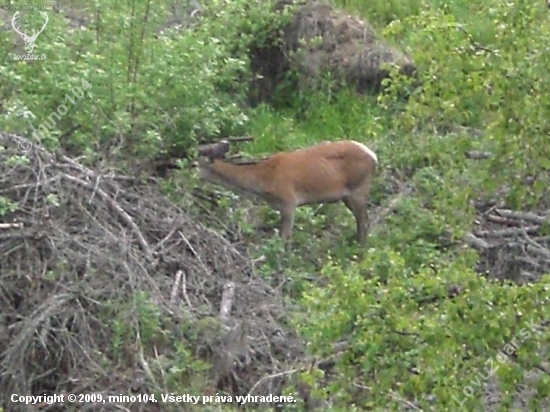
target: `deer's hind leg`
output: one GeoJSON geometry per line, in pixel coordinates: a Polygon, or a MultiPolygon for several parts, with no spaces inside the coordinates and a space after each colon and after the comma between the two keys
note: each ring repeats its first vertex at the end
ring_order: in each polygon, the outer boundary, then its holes
{"type": "Polygon", "coordinates": [[[347,208],[351,211],[354,216],[356,221],[357,239],[360,245],[365,246],[368,228],[368,212],[367,208],[370,188],[370,180],[366,180],[364,184],[356,189],[347,196],[342,199],[347,208]]]}

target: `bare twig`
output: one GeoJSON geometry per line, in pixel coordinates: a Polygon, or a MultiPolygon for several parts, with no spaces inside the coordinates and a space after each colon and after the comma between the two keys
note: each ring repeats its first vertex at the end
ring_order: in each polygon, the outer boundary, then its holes
{"type": "Polygon", "coordinates": [[[189,249],[198,260],[206,272],[209,272],[209,270],[207,266],[205,265],[200,256],[195,249],[191,244],[187,238],[186,235],[185,237],[181,231],[179,233],[180,236],[186,244],[189,249]]]}
{"type": "Polygon", "coordinates": [[[541,246],[530,238],[526,239],[530,244],[526,245],[526,250],[548,260],[550,260],[550,250],[541,246]]]}
{"type": "Polygon", "coordinates": [[[302,368],[295,368],[297,369],[292,369],[290,370],[277,373],[267,376],[265,376],[259,379],[252,387],[249,391],[248,393],[252,394],[259,384],[260,385],[264,380],[269,380],[280,377],[285,376],[291,375],[302,370],[302,368]]]}
{"type": "Polygon", "coordinates": [[[155,245],[153,249],[153,253],[161,249],[166,242],[170,239],[172,238],[172,237],[179,228],[180,230],[180,227],[176,225],[175,225],[165,237],[155,245]]]}
{"type": "Polygon", "coordinates": [[[406,405],[411,409],[420,411],[423,409],[421,409],[411,402],[405,399],[390,389],[389,392],[390,396],[394,399],[406,405]]]}

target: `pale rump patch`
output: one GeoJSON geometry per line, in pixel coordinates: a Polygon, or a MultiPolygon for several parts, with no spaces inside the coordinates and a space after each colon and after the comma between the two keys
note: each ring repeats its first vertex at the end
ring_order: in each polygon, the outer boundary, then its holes
{"type": "Polygon", "coordinates": [[[372,157],[375,163],[378,163],[377,155],[370,149],[368,147],[361,143],[355,141],[351,141],[355,144],[361,148],[365,152],[370,156],[372,157]]]}

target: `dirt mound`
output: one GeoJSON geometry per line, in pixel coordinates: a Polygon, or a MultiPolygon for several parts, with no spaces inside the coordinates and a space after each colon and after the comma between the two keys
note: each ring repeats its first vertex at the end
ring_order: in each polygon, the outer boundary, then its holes
{"type": "MultiPolygon", "coordinates": [[[[398,67],[403,74],[413,75],[417,69],[410,58],[378,37],[374,30],[369,24],[333,8],[328,4],[317,1],[310,1],[299,7],[291,22],[284,28],[280,44],[276,40],[271,42],[269,46],[256,47],[252,48],[252,69],[261,77],[255,83],[260,99],[268,99],[286,73],[295,70],[298,74],[298,86],[301,91],[312,85],[312,82],[320,80],[324,73],[330,73],[345,81],[360,92],[377,91],[383,78],[387,77],[388,73],[384,67],[386,63],[398,67]]],[[[283,9],[286,4],[280,3],[276,8],[283,9]]]]}
{"type": "MultiPolygon", "coordinates": [[[[10,402],[10,394],[97,393],[108,395],[139,393],[170,393],[177,387],[197,388],[196,395],[223,390],[235,395],[278,393],[282,378],[277,375],[301,358],[301,344],[293,332],[284,327],[286,317],[280,293],[256,275],[248,257],[237,250],[220,236],[195,222],[191,215],[177,207],[157,190],[158,185],[125,176],[115,169],[92,170],[64,156],[56,156],[17,136],[0,133],[0,305],[0,399],[4,399],[4,410],[15,411],[18,405],[10,402]],[[191,355],[213,364],[208,382],[198,382],[192,360],[191,355]]],[[[186,410],[185,404],[160,403],[148,405],[148,410],[186,410]]],[[[100,405],[88,404],[84,410],[105,410],[100,405]]],[[[119,403],[121,409],[131,406],[119,403]]]]}

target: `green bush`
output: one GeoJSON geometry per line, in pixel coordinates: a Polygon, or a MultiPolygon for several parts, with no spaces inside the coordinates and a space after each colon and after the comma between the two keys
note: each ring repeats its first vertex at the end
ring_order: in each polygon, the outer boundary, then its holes
{"type": "MultiPolygon", "coordinates": [[[[412,271],[403,254],[387,249],[374,252],[358,266],[341,268],[337,262],[329,262],[320,273],[329,281],[321,287],[315,287],[304,293],[303,303],[306,310],[299,323],[303,336],[309,343],[310,352],[321,359],[332,355],[332,345],[345,340],[349,346],[338,359],[328,387],[316,392],[317,396],[330,399],[337,407],[352,403],[361,409],[384,408],[397,408],[402,399],[414,401],[423,409],[455,409],[460,401],[464,400],[463,388],[471,383],[491,358],[496,362],[498,350],[514,339],[518,349],[512,350],[515,360],[501,365],[496,375],[504,381],[504,390],[513,390],[515,384],[523,381],[523,370],[541,363],[548,334],[540,327],[549,314],[548,297],[541,299],[547,292],[548,277],[539,284],[526,287],[490,283],[458,262],[435,269],[427,267],[412,271]]],[[[467,397],[463,407],[479,410],[483,390],[473,385],[476,394],[467,397]]],[[[314,371],[302,378],[315,384],[324,374],[314,371]]],[[[543,374],[532,384],[548,388],[548,377],[543,374]]],[[[536,399],[543,400],[546,395],[539,394],[536,399]]]]}
{"type": "MultiPolygon", "coordinates": [[[[232,2],[214,1],[204,5],[207,10],[199,22],[192,22],[189,16],[182,17],[191,26],[183,29],[167,27],[170,2],[155,3],[134,1],[127,3],[106,0],[80,10],[88,24],[79,28],[72,28],[62,14],[51,13],[49,25],[39,38],[35,52],[46,55],[48,60],[37,62],[14,62],[10,53],[6,53],[0,71],[5,81],[0,87],[7,113],[0,122],[2,130],[15,132],[41,142],[49,147],[62,147],[76,154],[86,154],[92,158],[98,148],[124,159],[134,156],[144,158],[163,153],[181,154],[200,139],[243,133],[248,119],[244,105],[249,77],[249,61],[245,52],[252,35],[266,26],[276,25],[275,17],[266,11],[262,2],[232,2]],[[62,103],[68,107],[68,112],[50,126],[33,133],[62,103]],[[84,80],[91,85],[84,96],[76,96],[73,91],[76,86],[80,87],[84,80]]],[[[7,45],[13,33],[4,31],[1,38],[7,45]]]]}

